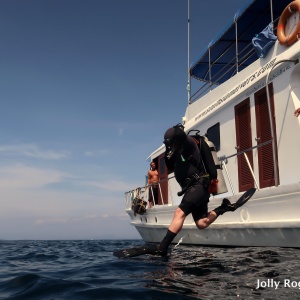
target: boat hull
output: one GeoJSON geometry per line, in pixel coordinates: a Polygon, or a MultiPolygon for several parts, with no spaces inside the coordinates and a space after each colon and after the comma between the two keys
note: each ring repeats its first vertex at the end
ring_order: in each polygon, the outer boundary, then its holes
{"type": "MultiPolygon", "coordinates": [[[[242,207],[236,211],[226,213],[218,218],[215,223],[203,230],[199,230],[195,225],[190,215],[188,216],[181,231],[174,240],[174,243],[182,242],[183,244],[225,246],[259,246],[300,247],[300,220],[299,216],[300,208],[300,184],[297,184],[268,188],[257,191],[251,199],[242,207]]],[[[161,241],[165,235],[169,225],[171,223],[176,206],[158,206],[147,210],[146,214],[134,216],[132,210],[126,210],[131,218],[131,223],[137,230],[145,242],[152,242],[156,243],[161,241]]],[[[212,209],[221,203],[221,198],[211,200],[209,209],[212,209]]],[[[232,202],[239,196],[231,197],[232,202]]]]}

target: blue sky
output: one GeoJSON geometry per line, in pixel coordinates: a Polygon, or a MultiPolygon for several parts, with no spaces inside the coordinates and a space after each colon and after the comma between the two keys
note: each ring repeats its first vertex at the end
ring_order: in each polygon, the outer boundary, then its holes
{"type": "MultiPolygon", "coordinates": [[[[0,239],[100,239],[139,238],[137,231],[130,224],[124,209],[124,192],[142,185],[149,165],[146,159],[151,152],[161,145],[164,131],[182,120],[187,102],[187,0],[3,0],[0,3],[0,104],[0,239]]],[[[204,48],[224,26],[228,24],[244,1],[236,0],[220,0],[210,1],[190,0],[191,34],[191,61],[195,60],[204,48]]]]}

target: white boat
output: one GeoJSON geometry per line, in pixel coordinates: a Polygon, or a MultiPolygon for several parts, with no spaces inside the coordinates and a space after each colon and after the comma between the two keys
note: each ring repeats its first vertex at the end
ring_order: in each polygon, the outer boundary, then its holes
{"type": "MultiPolygon", "coordinates": [[[[207,48],[190,67],[191,78],[201,81],[201,86],[191,97],[184,116],[180,122],[184,125],[185,131],[198,130],[210,140],[215,146],[227,189],[226,193],[210,197],[209,210],[219,206],[225,197],[234,202],[247,190],[253,187],[257,188],[256,193],[246,204],[234,212],[228,212],[218,218],[214,223],[204,230],[197,229],[191,216],[187,217],[182,229],[173,242],[174,243],[228,246],[263,246],[300,247],[300,118],[294,116],[294,110],[300,106],[300,43],[298,39],[300,2],[284,0],[251,0],[237,13],[229,26],[209,44],[207,48]],[[271,22],[275,34],[281,30],[280,42],[277,38],[267,53],[259,57],[258,52],[253,46],[252,41],[256,34],[263,31],[271,22]],[[279,20],[284,23],[277,28],[279,20]],[[294,38],[296,42],[291,42],[290,37],[294,38]]],[[[132,209],[132,201],[137,196],[147,202],[150,186],[142,186],[125,193],[126,211],[135,227],[145,242],[161,242],[173,218],[174,211],[182,199],[176,195],[181,190],[174,177],[173,173],[169,173],[164,163],[165,146],[163,145],[150,155],[150,159],[157,163],[160,178],[158,204],[146,210],[145,214],[135,214],[132,209]]]]}

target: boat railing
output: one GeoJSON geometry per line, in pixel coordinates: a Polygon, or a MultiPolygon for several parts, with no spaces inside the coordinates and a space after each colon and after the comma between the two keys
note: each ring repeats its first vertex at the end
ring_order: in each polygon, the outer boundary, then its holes
{"type": "MultiPolygon", "coordinates": [[[[259,144],[255,146],[239,151],[239,147],[236,147],[237,152],[230,155],[226,156],[219,157],[219,160],[222,166],[222,170],[224,170],[228,180],[230,187],[232,195],[236,194],[227,166],[229,159],[237,157],[241,155],[244,156],[247,166],[249,170],[254,181],[255,185],[258,191],[260,188],[259,183],[256,177],[250,162],[249,159],[249,155],[250,151],[272,144],[272,139],[265,142],[259,144]]],[[[147,185],[145,186],[136,188],[136,189],[126,192],[125,195],[126,209],[131,209],[132,203],[135,198],[139,198],[145,200],[148,204],[149,193],[152,193],[152,198],[154,199],[153,185],[147,185]]],[[[168,195],[171,187],[169,181],[175,177],[173,176],[162,180],[157,183],[159,191],[161,202],[159,205],[165,205],[169,204],[173,205],[172,199],[169,203],[165,203],[163,196],[162,188],[162,184],[168,181],[168,195]]],[[[167,198],[170,199],[170,197],[167,198]]],[[[155,202],[154,205],[155,207],[155,202]]]]}
{"type": "MultiPolygon", "coordinates": [[[[255,146],[242,150],[228,156],[223,156],[219,159],[222,165],[222,169],[225,170],[230,187],[233,195],[235,194],[234,188],[226,165],[228,160],[228,159],[239,156],[239,155],[243,155],[245,159],[250,172],[256,187],[258,191],[260,188],[259,184],[256,178],[247,153],[255,149],[266,146],[267,145],[272,144],[272,139],[265,142],[259,144],[255,146]]],[[[239,147],[236,147],[236,150],[239,150],[239,147]]]]}
{"type": "MultiPolygon", "coordinates": [[[[190,97],[190,103],[194,102],[207,93],[217,87],[220,83],[224,82],[223,78],[226,76],[227,79],[229,73],[230,73],[229,78],[230,78],[239,73],[244,67],[249,65],[253,61],[253,56],[257,56],[257,60],[259,58],[252,44],[252,41],[246,45],[239,51],[236,40],[236,43],[232,43],[219,57],[212,62],[210,59],[210,53],[209,56],[209,61],[208,63],[209,67],[207,72],[205,78],[200,81],[204,82],[199,89],[194,92],[190,97]],[[222,62],[222,58],[226,55],[233,49],[231,48],[235,48],[235,54],[229,62],[225,63],[222,62]],[[223,65],[217,73],[213,76],[211,76],[211,71],[215,66],[220,67],[220,65],[223,65]]],[[[273,26],[273,30],[276,31],[277,27],[275,24],[277,24],[278,18],[272,22],[273,26]]],[[[209,47],[209,54],[211,50],[209,47]]]]}
{"type": "MultiPolygon", "coordinates": [[[[128,209],[131,208],[133,200],[136,198],[142,199],[146,201],[148,205],[149,192],[150,193],[152,194],[152,199],[154,199],[154,201],[153,206],[158,205],[158,204],[154,204],[159,200],[154,198],[155,197],[152,184],[149,185],[146,185],[142,187],[139,187],[133,190],[126,192],[125,195],[126,208],[128,209]]],[[[165,179],[163,179],[154,184],[158,186],[159,195],[161,200],[161,204],[159,204],[159,205],[166,205],[165,201],[163,195],[162,188],[162,184],[164,184],[169,181],[169,180],[174,178],[174,176],[170,177],[165,179]]],[[[170,187],[170,186],[168,182],[167,187],[168,185],[168,192],[170,187]]]]}
{"type": "MultiPolygon", "coordinates": [[[[253,48],[251,43],[246,45],[244,49],[239,53],[242,55],[238,61],[236,57],[234,57],[226,64],[212,77],[209,74],[207,81],[192,95],[190,99],[191,103],[197,100],[197,99],[213,89],[218,86],[220,82],[229,72],[231,77],[238,73],[240,66],[243,66],[252,56],[257,55],[254,48],[253,48]]],[[[209,70],[216,65],[220,64],[219,61],[226,53],[226,51],[216,60],[210,64],[209,70]]]]}

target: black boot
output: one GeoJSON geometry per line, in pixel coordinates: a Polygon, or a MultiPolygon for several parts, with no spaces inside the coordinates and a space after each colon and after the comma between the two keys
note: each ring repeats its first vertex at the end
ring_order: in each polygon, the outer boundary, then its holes
{"type": "Polygon", "coordinates": [[[218,216],[224,214],[226,212],[231,211],[235,211],[236,209],[235,205],[230,202],[227,198],[224,198],[222,202],[221,206],[218,207],[213,210],[218,216]]]}
{"type": "Polygon", "coordinates": [[[174,233],[169,230],[168,230],[166,235],[160,244],[154,244],[146,246],[147,252],[147,254],[155,255],[160,256],[166,256],[168,253],[168,248],[171,243],[177,234],[174,233]]]}
{"type": "Polygon", "coordinates": [[[173,231],[168,230],[166,235],[163,239],[159,245],[155,245],[155,248],[153,252],[154,255],[166,256],[168,252],[168,248],[170,244],[171,244],[173,240],[176,236],[178,234],[171,232],[173,231]]]}

